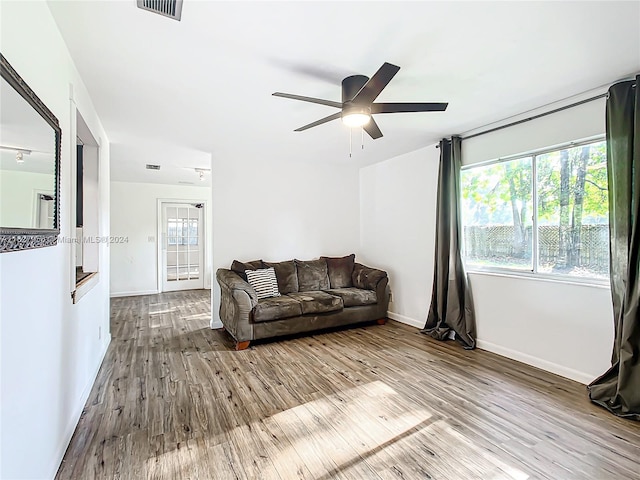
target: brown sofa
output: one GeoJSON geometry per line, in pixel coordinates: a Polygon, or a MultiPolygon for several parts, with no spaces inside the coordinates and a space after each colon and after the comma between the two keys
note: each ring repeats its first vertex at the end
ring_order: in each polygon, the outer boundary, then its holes
{"type": "Polygon", "coordinates": [[[354,255],[336,258],[326,257],[310,261],[293,260],[275,263],[259,261],[247,262],[234,261],[230,269],[218,269],[216,276],[221,289],[220,316],[225,329],[232,335],[236,342],[236,351],[249,347],[250,341],[364,322],[376,321],[385,323],[389,300],[388,278],[386,272],[356,263],[354,255]],[[259,299],[253,287],[247,282],[245,271],[274,267],[280,296],[259,299]]]}

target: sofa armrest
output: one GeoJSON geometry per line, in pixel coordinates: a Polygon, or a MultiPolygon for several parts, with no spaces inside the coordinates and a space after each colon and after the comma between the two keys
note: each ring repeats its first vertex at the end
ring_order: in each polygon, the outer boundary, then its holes
{"type": "Polygon", "coordinates": [[[216,271],[217,280],[221,287],[224,285],[231,290],[240,290],[246,292],[251,300],[252,308],[257,304],[258,300],[257,294],[253,288],[248,282],[244,280],[236,273],[231,270],[221,268],[216,271]]]}
{"type": "Polygon", "coordinates": [[[354,286],[358,288],[372,290],[377,290],[378,283],[387,278],[387,273],[382,270],[368,267],[359,263],[355,263],[352,278],[354,286]]]}
{"type": "Polygon", "coordinates": [[[251,285],[234,272],[230,270],[221,268],[217,270],[216,277],[221,289],[220,316],[222,322],[226,330],[239,342],[249,341],[254,339],[253,332],[253,325],[250,321],[251,312],[258,302],[257,294],[251,285]]]}

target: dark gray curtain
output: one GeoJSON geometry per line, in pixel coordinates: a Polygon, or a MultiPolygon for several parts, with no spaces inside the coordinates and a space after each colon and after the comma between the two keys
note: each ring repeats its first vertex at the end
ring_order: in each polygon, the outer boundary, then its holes
{"type": "Polygon", "coordinates": [[[438,182],[434,275],[431,303],[426,324],[422,332],[440,340],[447,340],[452,329],[456,338],[466,349],[475,349],[475,322],[471,294],[462,261],[460,248],[461,236],[459,217],[461,151],[461,139],[455,136],[451,140],[443,139],[440,143],[440,166],[438,182]]]}
{"type": "Polygon", "coordinates": [[[610,276],[615,328],[615,334],[611,368],[588,386],[591,400],[619,416],[640,420],[640,312],[638,305],[640,298],[640,131],[640,96],[637,87],[640,75],[635,80],[615,84],[609,89],[606,108],[606,131],[609,189],[610,229],[610,276]]]}

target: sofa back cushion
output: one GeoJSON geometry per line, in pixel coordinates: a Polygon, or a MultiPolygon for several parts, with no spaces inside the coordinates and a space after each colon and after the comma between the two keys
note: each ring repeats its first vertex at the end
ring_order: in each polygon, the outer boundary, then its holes
{"type": "Polygon", "coordinates": [[[325,260],[327,264],[328,274],[331,289],[346,288],[353,287],[352,274],[354,269],[355,257],[355,253],[344,257],[320,257],[325,260]]]}
{"type": "Polygon", "coordinates": [[[277,280],[279,292],[284,295],[285,294],[298,292],[298,279],[295,261],[293,260],[274,263],[264,262],[265,266],[274,268],[277,280]]]}
{"type": "Polygon", "coordinates": [[[328,275],[327,264],[325,260],[321,259],[309,261],[301,261],[296,259],[295,261],[298,279],[298,292],[321,290],[329,289],[329,279],[328,275]]]}
{"type": "Polygon", "coordinates": [[[243,280],[248,281],[245,273],[246,270],[254,270],[266,268],[262,260],[256,260],[249,262],[242,262],[234,260],[232,264],[230,269],[239,275],[243,280]]]}

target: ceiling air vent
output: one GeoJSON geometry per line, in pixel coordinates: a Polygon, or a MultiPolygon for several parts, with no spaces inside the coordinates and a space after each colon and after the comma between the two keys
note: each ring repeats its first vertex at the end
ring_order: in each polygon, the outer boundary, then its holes
{"type": "Polygon", "coordinates": [[[146,169],[153,170],[160,170],[160,165],[146,164],[146,169]]]}
{"type": "Polygon", "coordinates": [[[183,1],[181,0],[137,0],[137,6],[142,9],[157,13],[164,16],[180,21],[183,1]]]}

